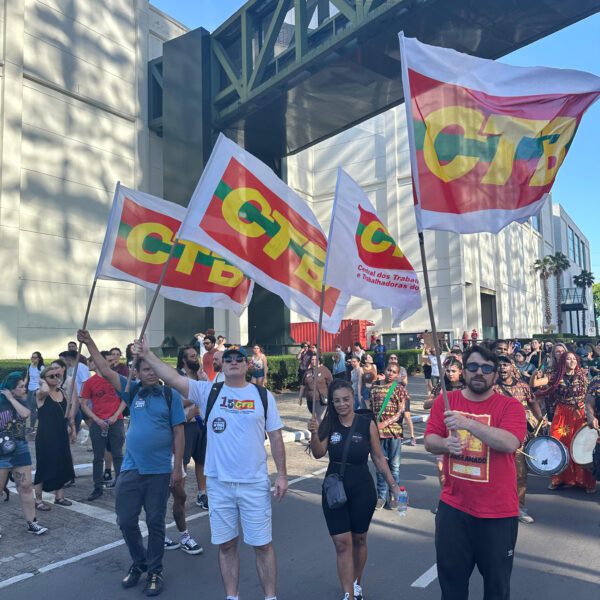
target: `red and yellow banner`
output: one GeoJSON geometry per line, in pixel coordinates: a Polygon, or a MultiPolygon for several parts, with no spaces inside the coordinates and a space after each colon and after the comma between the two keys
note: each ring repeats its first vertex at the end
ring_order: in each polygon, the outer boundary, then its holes
{"type": "Polygon", "coordinates": [[[407,112],[418,226],[422,229],[440,229],[464,233],[483,231],[497,232],[512,221],[524,222],[541,209],[572,143],[584,112],[600,96],[600,78],[587,73],[554,69],[515,67],[458,53],[452,50],[428,46],[401,36],[404,90],[407,95],[407,112]]]}
{"type": "MultiPolygon", "coordinates": [[[[115,195],[115,200],[98,270],[97,277],[130,281],[154,290],[160,278],[186,210],[181,206],[138,192],[119,187],[115,195]]],[[[253,283],[238,269],[216,254],[192,242],[178,241],[164,279],[160,293],[166,297],[196,306],[209,306],[232,309],[239,315],[249,302],[253,283]]]]}
{"type": "MultiPolygon", "coordinates": [[[[191,201],[188,213],[180,231],[180,238],[193,241],[217,252],[239,268],[260,285],[281,297],[289,308],[316,321],[318,320],[327,241],[319,224],[305,202],[300,198],[260,161],[221,135],[191,201]]],[[[337,332],[347,300],[336,287],[325,287],[323,307],[323,328],[333,333],[337,332]]]]}

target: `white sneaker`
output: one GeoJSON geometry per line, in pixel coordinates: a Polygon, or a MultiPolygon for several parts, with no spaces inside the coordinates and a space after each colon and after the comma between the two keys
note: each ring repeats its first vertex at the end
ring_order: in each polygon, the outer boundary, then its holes
{"type": "Polygon", "coordinates": [[[519,515],[518,520],[523,523],[529,524],[534,522],[534,519],[530,516],[525,508],[520,508],[519,511],[519,515]]]}
{"type": "Polygon", "coordinates": [[[355,580],[354,585],[354,600],[363,600],[363,593],[362,588],[355,580]]]}

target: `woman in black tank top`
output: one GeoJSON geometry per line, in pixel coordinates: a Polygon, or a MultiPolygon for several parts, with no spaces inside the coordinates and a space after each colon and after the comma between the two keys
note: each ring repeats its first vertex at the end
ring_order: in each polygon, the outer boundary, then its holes
{"type": "Polygon", "coordinates": [[[368,467],[369,453],[378,471],[384,476],[393,494],[397,498],[399,490],[392,476],[380,446],[378,430],[373,420],[363,415],[357,415],[353,412],[354,394],[350,382],[337,379],[329,386],[327,410],[320,425],[315,418],[309,420],[308,428],[311,432],[310,450],[317,459],[329,454],[328,474],[340,471],[344,444],[356,419],[350,442],[343,483],[347,498],[345,505],[337,509],[330,509],[323,493],[322,505],[326,522],[336,550],[339,576],[345,600],[362,597],[361,579],[367,556],[366,536],[376,503],[376,493],[374,483],[368,467]]]}

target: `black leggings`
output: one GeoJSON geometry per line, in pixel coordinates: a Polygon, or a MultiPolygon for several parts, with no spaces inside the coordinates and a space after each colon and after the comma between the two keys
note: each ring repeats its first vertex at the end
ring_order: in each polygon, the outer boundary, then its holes
{"type": "Polygon", "coordinates": [[[440,501],[437,512],[435,538],[438,576],[442,594],[442,600],[467,600],[469,595],[469,580],[476,564],[484,580],[484,593],[483,600],[510,600],[510,580],[518,529],[518,517],[494,518],[477,518],[440,501]]]}

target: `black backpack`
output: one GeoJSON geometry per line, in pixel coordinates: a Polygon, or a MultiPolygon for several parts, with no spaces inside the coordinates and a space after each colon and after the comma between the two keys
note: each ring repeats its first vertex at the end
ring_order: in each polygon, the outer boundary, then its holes
{"type": "MultiPolygon", "coordinates": [[[[171,411],[172,401],[172,388],[163,385],[164,393],[169,412],[171,411]]],[[[140,382],[136,382],[130,390],[129,395],[130,400],[132,403],[139,390],[142,386],[140,382]]],[[[129,405],[125,407],[123,412],[123,416],[129,416],[130,412],[129,405]]]]}

